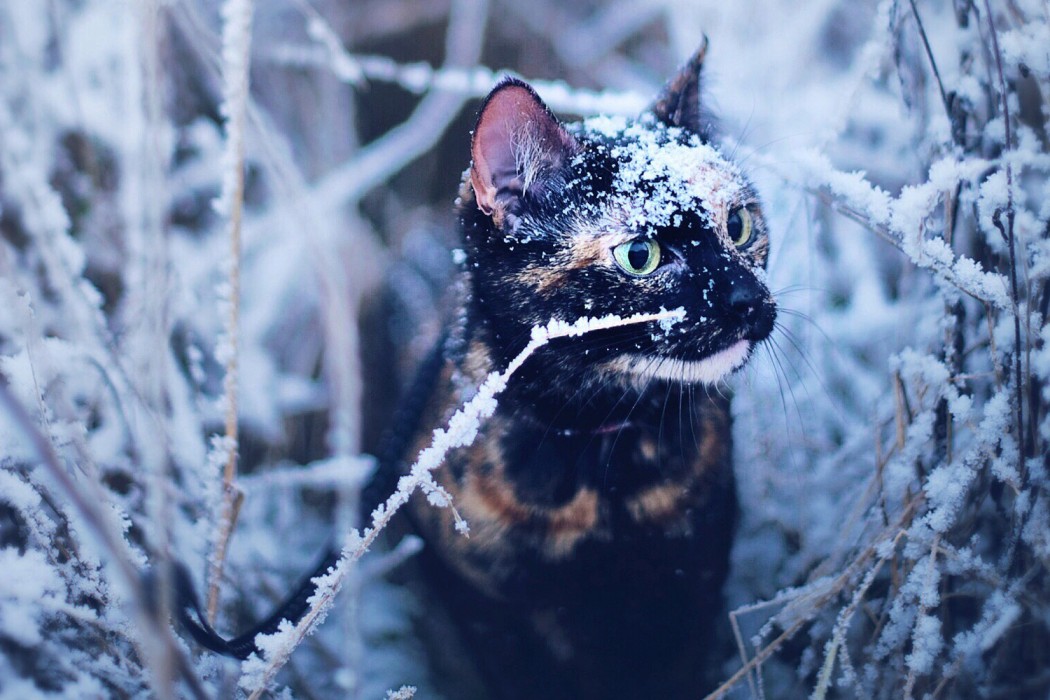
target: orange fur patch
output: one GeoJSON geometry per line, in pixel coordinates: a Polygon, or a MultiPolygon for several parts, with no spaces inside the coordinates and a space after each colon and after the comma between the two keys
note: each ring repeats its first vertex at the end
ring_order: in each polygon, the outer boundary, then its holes
{"type": "Polygon", "coordinates": [[[634,519],[639,522],[650,522],[660,525],[665,525],[684,516],[684,506],[689,492],[680,482],[655,486],[642,492],[627,502],[628,509],[634,519]]]}

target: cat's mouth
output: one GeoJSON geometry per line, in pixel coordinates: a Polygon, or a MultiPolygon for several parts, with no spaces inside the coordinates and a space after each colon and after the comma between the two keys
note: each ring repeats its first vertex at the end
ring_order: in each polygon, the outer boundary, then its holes
{"type": "Polygon", "coordinates": [[[749,357],[753,342],[742,338],[728,347],[700,360],[686,360],[670,357],[658,357],[630,354],[623,354],[605,363],[604,367],[614,372],[625,374],[641,379],[657,379],[688,384],[715,384],[743,365],[749,357]]]}

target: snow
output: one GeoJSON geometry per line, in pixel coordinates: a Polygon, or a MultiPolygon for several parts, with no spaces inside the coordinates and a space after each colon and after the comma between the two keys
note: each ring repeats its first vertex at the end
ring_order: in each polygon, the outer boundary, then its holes
{"type": "MultiPolygon", "coordinates": [[[[0,697],[164,697],[163,673],[147,646],[185,650],[144,634],[134,570],[169,552],[203,575],[220,520],[221,467],[239,452],[245,498],[230,546],[221,602],[262,613],[332,538],[344,547],[344,562],[321,581],[316,618],[262,641],[266,656],[239,667],[207,656],[186,661],[209,693],[292,685],[306,697],[434,697],[410,622],[407,592],[377,577],[419,548],[416,540],[385,553],[372,551],[375,535],[416,488],[437,508],[457,505],[429,474],[447,453],[475,439],[527,354],[490,376],[433,439],[389,501],[361,529],[354,499],[375,465],[362,451],[362,416],[371,414],[438,333],[450,274],[466,261],[449,215],[466,136],[474,97],[483,97],[505,71],[475,63],[483,38],[489,55],[514,56],[550,107],[595,135],[624,138],[617,192],[637,227],[674,225],[684,197],[715,218],[753,182],[772,241],[768,279],[781,307],[775,341],[758,346],[734,378],[735,460],[743,514],[726,591],[746,644],[723,655],[726,679],[768,648],[752,680],[763,697],[920,697],[945,680],[942,696],[1017,692],[1010,679],[1046,677],[1012,653],[1022,635],[1047,641],[1042,564],[1050,555],[1050,514],[1043,461],[1050,438],[1050,332],[1040,303],[1050,272],[1050,159],[1045,146],[1046,115],[1030,97],[1048,92],[1050,25],[1039,0],[993,7],[1012,119],[1008,145],[985,6],[962,26],[948,0],[916,3],[942,82],[965,120],[955,136],[908,2],[817,2],[612,4],[592,16],[571,3],[551,14],[519,3],[454,1],[452,13],[410,19],[395,2],[364,18],[351,3],[156,3],[6,3],[0,10],[0,372],[3,390],[35,424],[35,433],[0,406],[0,594],[0,697]],[[724,118],[720,143],[660,142],[634,121],[677,61],[693,53],[703,32],[711,41],[702,82],[710,109],[724,118]],[[239,288],[231,282],[231,228],[242,158],[247,172],[239,288]],[[414,45],[413,59],[364,53],[361,34],[375,30],[382,46],[414,45]],[[1020,299],[1011,292],[1006,209],[1011,205],[1020,299]],[[377,285],[388,277],[403,312],[376,311],[377,285]],[[391,95],[425,96],[407,122],[393,112],[391,95]],[[237,358],[238,401],[223,389],[224,364],[237,358]],[[223,436],[223,412],[237,406],[241,441],[223,436]],[[449,24],[447,47],[431,46],[433,28],[449,24]],[[384,334],[396,339],[396,354],[369,344],[384,334]],[[1022,404],[1012,375],[1017,351],[1022,361],[1022,404]],[[40,444],[53,453],[61,475],[40,460],[40,444]],[[296,673],[275,673],[293,648],[296,673]],[[228,319],[237,298],[242,303],[237,333],[228,319]],[[657,183],[653,197],[637,197],[638,185],[657,183]],[[963,600],[973,614],[955,615],[952,601],[963,600]],[[1018,414],[1033,430],[1017,436],[1018,414]],[[790,645],[775,640],[798,625],[790,645]]],[[[555,319],[533,330],[528,348],[627,322],[647,323],[654,336],[673,332],[682,312],[673,309],[648,318],[555,319]]]]}
{"type": "Polygon", "coordinates": [[[923,615],[915,624],[912,641],[912,651],[906,658],[906,663],[913,672],[920,674],[927,674],[932,670],[934,661],[940,653],[943,643],[940,619],[929,615],[923,615]]]}
{"type": "Polygon", "coordinates": [[[0,588],[0,599],[3,613],[0,617],[0,632],[22,646],[33,647],[42,641],[42,630],[45,620],[40,617],[50,608],[55,607],[56,598],[63,590],[62,580],[40,552],[30,551],[23,555],[13,548],[1,548],[0,553],[0,570],[4,571],[0,588]]]}

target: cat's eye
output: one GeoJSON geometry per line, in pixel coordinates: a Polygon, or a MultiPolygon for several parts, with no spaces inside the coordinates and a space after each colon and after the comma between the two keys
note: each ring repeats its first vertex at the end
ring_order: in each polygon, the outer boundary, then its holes
{"type": "Polygon", "coordinates": [[[645,276],[651,274],[658,267],[660,260],[660,246],[656,241],[647,239],[637,239],[620,244],[613,249],[613,256],[618,265],[628,274],[636,276],[645,276]]]}
{"type": "Polygon", "coordinates": [[[738,208],[732,212],[727,222],[727,230],[729,237],[737,248],[742,248],[750,241],[752,234],[753,226],[750,214],[746,208],[738,208]]]}

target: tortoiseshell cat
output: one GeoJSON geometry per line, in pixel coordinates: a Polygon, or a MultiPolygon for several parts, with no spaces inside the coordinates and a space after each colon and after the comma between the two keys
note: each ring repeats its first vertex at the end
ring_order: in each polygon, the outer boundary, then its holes
{"type": "MultiPolygon", "coordinates": [[[[697,698],[705,688],[705,654],[721,603],[737,509],[732,468],[729,399],[708,388],[741,366],[772,330],[777,308],[763,279],[768,244],[761,209],[747,178],[713,144],[712,125],[700,101],[701,48],[637,121],[599,118],[562,126],[528,85],[510,78],[497,85],[483,104],[472,141],[472,160],[457,201],[465,249],[462,309],[418,377],[390,436],[380,474],[366,495],[368,508],[390,493],[398,475],[492,371],[501,370],[528,343],[531,327],[555,319],[639,314],[682,307],[687,316],[668,330],[640,324],[553,342],[534,355],[513,378],[473,446],[452,452],[435,476],[471,527],[469,538],[456,533],[448,509],[434,509],[418,493],[407,506],[410,525],[427,542],[421,564],[427,586],[446,607],[453,631],[480,679],[447,690],[451,698],[697,698]]],[[[218,650],[246,656],[257,629],[218,650]]],[[[274,617],[300,615],[309,585],[274,617]]],[[[205,634],[194,633],[208,647],[220,646],[205,634]]]]}

